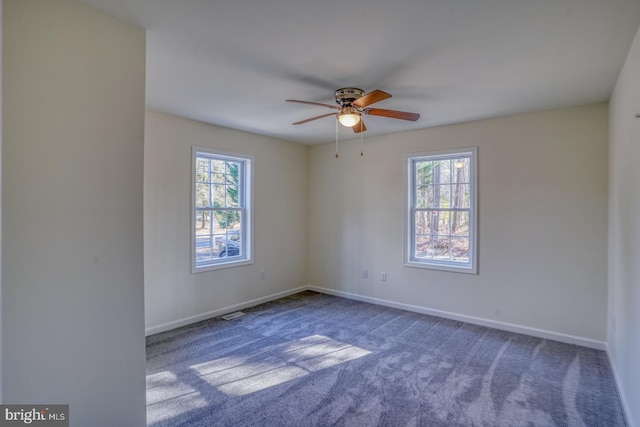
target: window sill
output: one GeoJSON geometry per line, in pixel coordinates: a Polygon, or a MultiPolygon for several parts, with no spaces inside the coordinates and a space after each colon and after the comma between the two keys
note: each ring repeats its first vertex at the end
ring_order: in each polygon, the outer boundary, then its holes
{"type": "Polygon", "coordinates": [[[459,273],[470,274],[477,275],[477,267],[469,266],[460,266],[451,264],[435,263],[423,261],[408,261],[404,263],[405,267],[426,269],[459,273]]]}
{"type": "Polygon", "coordinates": [[[236,260],[224,262],[220,262],[207,265],[200,267],[196,267],[192,266],[191,272],[194,274],[206,272],[211,271],[237,267],[254,264],[253,260],[240,259],[242,260],[236,260]]]}

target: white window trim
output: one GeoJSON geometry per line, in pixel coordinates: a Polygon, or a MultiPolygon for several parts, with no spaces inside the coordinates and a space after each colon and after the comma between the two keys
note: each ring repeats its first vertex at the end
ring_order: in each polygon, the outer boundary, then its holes
{"type": "Polygon", "coordinates": [[[472,274],[478,274],[478,202],[477,193],[478,189],[477,158],[477,147],[466,147],[453,149],[412,153],[405,154],[404,165],[404,191],[405,197],[404,220],[404,266],[418,268],[472,274]],[[470,167],[471,186],[470,195],[470,222],[469,265],[459,265],[454,262],[412,259],[412,254],[414,238],[413,233],[412,198],[414,174],[412,168],[412,161],[421,157],[447,157],[458,154],[471,154],[470,167]]]}
{"type": "Polygon", "coordinates": [[[191,236],[190,240],[191,250],[191,273],[198,273],[253,264],[254,262],[253,245],[253,195],[254,181],[253,177],[254,157],[250,155],[220,150],[210,147],[192,146],[191,179],[191,187],[190,224],[191,236]],[[199,267],[196,266],[196,256],[195,249],[196,243],[195,228],[196,206],[195,208],[196,158],[198,152],[209,154],[218,157],[227,157],[233,160],[243,160],[245,164],[244,168],[245,182],[243,191],[245,192],[245,208],[247,220],[244,226],[245,244],[245,257],[240,259],[220,261],[199,267]]]}

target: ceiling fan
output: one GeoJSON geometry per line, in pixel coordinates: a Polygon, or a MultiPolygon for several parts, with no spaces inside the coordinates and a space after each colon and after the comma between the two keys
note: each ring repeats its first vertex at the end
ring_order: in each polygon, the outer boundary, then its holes
{"type": "Polygon", "coordinates": [[[335,99],[337,106],[315,102],[289,99],[285,101],[326,107],[338,111],[321,115],[293,123],[293,125],[299,125],[322,118],[330,116],[337,116],[337,120],[345,127],[351,127],[356,134],[367,130],[362,119],[362,115],[371,115],[413,121],[419,120],[420,114],[400,111],[376,108],[365,108],[370,105],[391,97],[391,95],[381,90],[374,90],[366,94],[362,89],[351,87],[347,87],[338,89],[334,92],[335,99]]]}

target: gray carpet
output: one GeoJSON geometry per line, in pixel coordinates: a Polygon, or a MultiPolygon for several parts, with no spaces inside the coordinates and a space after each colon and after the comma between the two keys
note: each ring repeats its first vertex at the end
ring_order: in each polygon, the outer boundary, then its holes
{"type": "Polygon", "coordinates": [[[497,330],[465,323],[304,291],[292,296],[244,310],[248,315],[231,321],[214,319],[156,335],[147,338],[147,423],[152,426],[546,426],[624,426],[625,422],[606,355],[601,351],[497,330]]]}

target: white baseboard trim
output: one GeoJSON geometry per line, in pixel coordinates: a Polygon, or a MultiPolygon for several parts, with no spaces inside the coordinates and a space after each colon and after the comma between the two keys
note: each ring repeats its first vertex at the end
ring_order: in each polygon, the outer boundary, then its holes
{"type": "Polygon", "coordinates": [[[553,340],[601,350],[606,350],[605,342],[534,328],[508,323],[485,319],[456,313],[433,309],[376,298],[332,289],[308,285],[307,289],[318,292],[342,297],[355,300],[399,309],[445,318],[511,332],[523,334],[545,339],[553,340]]]}
{"type": "Polygon", "coordinates": [[[203,313],[154,326],[145,329],[145,336],[147,336],[163,332],[183,326],[223,315],[249,307],[271,301],[310,289],[308,286],[302,286],[297,288],[296,288],[255,299],[203,313]]]}
{"type": "Polygon", "coordinates": [[[607,356],[613,375],[615,386],[622,405],[623,413],[624,414],[626,423],[628,427],[634,427],[634,425],[631,421],[630,416],[630,407],[629,403],[626,399],[621,386],[620,376],[611,356],[610,349],[608,342],[605,345],[606,349],[605,349],[607,356]]]}
{"type": "Polygon", "coordinates": [[[163,332],[183,326],[227,314],[239,310],[281,298],[307,290],[343,297],[349,299],[420,313],[464,322],[532,336],[602,350],[608,351],[605,342],[524,326],[439,310],[372,297],[326,288],[311,285],[307,285],[285,291],[199,314],[154,326],[145,329],[145,335],[147,336],[163,332]]]}

